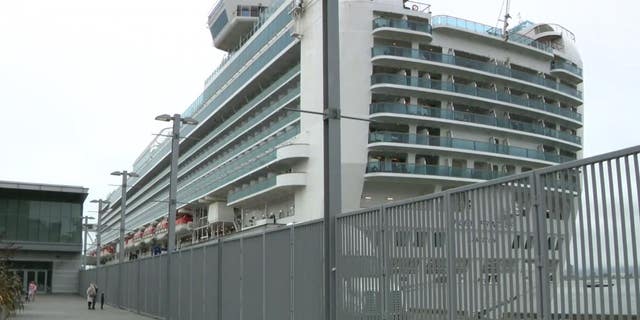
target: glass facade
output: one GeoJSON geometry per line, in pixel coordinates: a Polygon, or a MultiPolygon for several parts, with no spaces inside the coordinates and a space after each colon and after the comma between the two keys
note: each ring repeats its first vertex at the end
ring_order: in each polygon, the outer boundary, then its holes
{"type": "Polygon", "coordinates": [[[65,194],[52,192],[40,192],[36,191],[0,189],[0,239],[6,241],[22,241],[56,243],[81,243],[82,215],[82,202],[74,197],[65,194]]]}

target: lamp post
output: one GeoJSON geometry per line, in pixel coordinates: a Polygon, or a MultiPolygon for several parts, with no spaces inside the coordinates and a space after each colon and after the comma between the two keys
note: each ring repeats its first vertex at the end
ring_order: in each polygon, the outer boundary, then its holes
{"type": "Polygon", "coordinates": [[[98,216],[96,232],[96,244],[97,248],[96,255],[96,260],[97,258],[96,265],[98,267],[100,267],[101,263],[100,258],[101,260],[101,222],[103,210],[107,208],[109,203],[110,202],[102,199],[95,199],[90,201],[92,203],[98,203],[98,216]],[[105,205],[104,207],[102,206],[105,205]]]}
{"type": "Polygon", "coordinates": [[[84,240],[83,243],[83,247],[82,264],[83,270],[86,270],[87,262],[87,245],[88,225],[88,220],[90,219],[94,219],[93,217],[85,216],[82,217],[83,221],[84,240]]]}
{"type": "Polygon", "coordinates": [[[170,180],[169,184],[170,188],[169,192],[168,221],[169,225],[168,232],[167,259],[168,269],[167,276],[167,315],[166,319],[171,319],[171,301],[169,301],[171,289],[171,255],[174,250],[175,252],[175,226],[177,203],[177,176],[178,170],[180,130],[181,124],[194,125],[198,124],[197,120],[188,117],[182,118],[180,114],[175,114],[171,116],[167,114],[163,114],[156,117],[155,120],[170,122],[168,121],[173,121],[171,140],[172,145],[171,150],[171,157],[170,180]]]}
{"type": "Polygon", "coordinates": [[[122,183],[121,187],[122,191],[121,200],[121,207],[120,228],[119,251],[119,263],[124,262],[124,243],[125,227],[126,205],[126,195],[127,183],[128,177],[139,177],[139,175],[133,172],[128,172],[125,170],[121,171],[115,171],[111,173],[111,175],[118,176],[122,176],[122,183]]]}

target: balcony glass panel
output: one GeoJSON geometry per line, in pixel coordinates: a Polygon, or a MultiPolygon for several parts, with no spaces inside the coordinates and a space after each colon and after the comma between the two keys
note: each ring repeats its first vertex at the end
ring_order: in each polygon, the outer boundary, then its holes
{"type": "Polygon", "coordinates": [[[469,140],[435,136],[421,135],[407,133],[391,132],[373,132],[369,134],[369,143],[379,142],[402,143],[443,147],[495,153],[559,163],[575,160],[575,158],[566,157],[553,153],[543,152],[535,150],[512,146],[469,140]]]}
{"type": "Polygon", "coordinates": [[[373,20],[373,29],[385,27],[395,28],[409,30],[418,31],[430,34],[432,33],[432,28],[430,24],[426,23],[419,22],[406,20],[402,19],[398,19],[386,18],[378,17],[373,20]]]}
{"type": "Polygon", "coordinates": [[[466,168],[460,168],[444,166],[430,165],[422,165],[397,162],[386,163],[381,161],[372,161],[367,164],[366,173],[375,173],[379,172],[386,173],[412,174],[423,175],[428,175],[445,176],[462,178],[488,180],[497,178],[508,175],[506,172],[490,171],[466,168]]]}
{"type": "Polygon", "coordinates": [[[393,113],[422,116],[461,121],[493,126],[532,133],[538,134],[561,139],[577,144],[581,144],[581,137],[564,132],[548,128],[545,128],[539,125],[514,120],[497,118],[492,116],[456,111],[413,105],[407,105],[399,103],[375,103],[370,105],[370,114],[381,113],[393,113]]]}
{"type": "Polygon", "coordinates": [[[274,176],[258,182],[245,188],[235,192],[233,192],[228,195],[227,202],[232,202],[247,196],[258,192],[275,186],[277,181],[277,176],[274,176]]]}
{"type": "Polygon", "coordinates": [[[581,121],[581,115],[572,111],[558,107],[558,106],[545,103],[540,100],[529,99],[505,92],[482,88],[475,87],[470,85],[457,84],[435,80],[392,74],[375,74],[371,76],[371,84],[391,84],[411,86],[452,92],[494,100],[520,105],[560,115],[581,121]]]}
{"type": "Polygon", "coordinates": [[[377,46],[372,49],[372,56],[389,55],[411,58],[464,67],[498,75],[509,77],[539,85],[571,95],[582,99],[583,95],[581,91],[540,76],[512,69],[508,67],[489,62],[483,62],[462,57],[451,55],[415,49],[389,46],[377,46]]]}
{"type": "Polygon", "coordinates": [[[583,73],[583,69],[575,65],[565,61],[552,61],[551,64],[551,69],[562,69],[570,72],[581,77],[582,77],[583,73]]]}
{"type": "MultiPolygon", "coordinates": [[[[447,26],[485,35],[495,37],[500,39],[504,39],[502,30],[498,28],[467,20],[450,16],[434,16],[432,22],[433,26],[447,26]]],[[[509,34],[508,41],[517,43],[550,53],[552,53],[552,49],[549,45],[516,33],[509,34]]]]}

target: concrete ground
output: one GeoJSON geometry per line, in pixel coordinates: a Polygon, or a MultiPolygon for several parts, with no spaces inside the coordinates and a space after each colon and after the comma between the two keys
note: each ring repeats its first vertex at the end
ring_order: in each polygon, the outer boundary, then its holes
{"type": "Polygon", "coordinates": [[[18,313],[17,316],[10,318],[12,320],[36,320],[40,319],[53,320],[144,320],[153,319],[127,311],[115,308],[105,305],[104,310],[100,310],[99,303],[95,310],[88,310],[87,299],[79,296],[71,295],[38,295],[35,302],[25,304],[24,311],[18,313]]]}

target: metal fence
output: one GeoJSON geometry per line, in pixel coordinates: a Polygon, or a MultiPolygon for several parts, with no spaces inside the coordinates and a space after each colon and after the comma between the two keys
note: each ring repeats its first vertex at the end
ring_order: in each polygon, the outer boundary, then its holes
{"type": "MultiPolygon", "coordinates": [[[[454,189],[418,198],[336,216],[336,295],[338,319],[584,319],[588,318],[639,319],[640,278],[638,256],[640,221],[640,168],[638,162],[640,146],[600,156],[454,189]]],[[[177,263],[171,272],[174,290],[171,294],[175,319],[323,319],[323,287],[322,221],[254,235],[235,238],[175,253],[177,263]]],[[[81,276],[81,289],[95,279],[107,295],[107,300],[138,312],[164,316],[166,269],[166,255],[84,272],[81,276]]]]}
{"type": "Polygon", "coordinates": [[[167,303],[171,303],[171,319],[321,319],[323,315],[323,274],[322,237],[323,225],[320,221],[301,225],[289,226],[273,231],[259,231],[252,235],[233,237],[209,244],[175,252],[172,257],[170,277],[167,277],[167,255],[161,255],[103,267],[81,272],[79,292],[83,294],[91,281],[98,284],[100,294],[104,291],[106,303],[139,313],[159,318],[166,318],[167,303]],[[172,291],[167,301],[167,278],[170,278],[172,291]]]}

